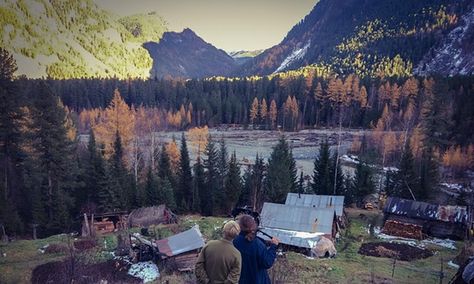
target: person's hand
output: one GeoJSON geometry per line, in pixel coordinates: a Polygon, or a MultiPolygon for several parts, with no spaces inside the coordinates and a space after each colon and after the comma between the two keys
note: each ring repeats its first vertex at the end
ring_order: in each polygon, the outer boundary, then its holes
{"type": "Polygon", "coordinates": [[[277,246],[278,246],[280,241],[279,240],[278,238],[274,237],[271,239],[271,243],[277,246]]]}

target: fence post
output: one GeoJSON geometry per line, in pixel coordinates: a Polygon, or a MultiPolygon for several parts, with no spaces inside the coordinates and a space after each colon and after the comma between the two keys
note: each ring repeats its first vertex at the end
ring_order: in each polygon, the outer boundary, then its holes
{"type": "Polygon", "coordinates": [[[394,277],[394,273],[396,265],[396,258],[397,257],[393,258],[392,271],[392,279],[394,277]]]}
{"type": "Polygon", "coordinates": [[[440,266],[441,264],[440,274],[440,278],[439,283],[441,284],[443,283],[444,273],[443,261],[443,257],[441,255],[440,261],[441,259],[441,263],[440,266]]]}

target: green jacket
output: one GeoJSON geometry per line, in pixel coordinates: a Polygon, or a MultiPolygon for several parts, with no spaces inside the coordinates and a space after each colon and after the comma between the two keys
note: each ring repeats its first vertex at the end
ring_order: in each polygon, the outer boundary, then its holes
{"type": "Polygon", "coordinates": [[[196,265],[195,272],[198,282],[202,284],[231,284],[238,283],[239,281],[241,269],[241,254],[234,246],[232,242],[224,239],[219,240],[211,240],[204,246],[199,255],[196,265]]]}

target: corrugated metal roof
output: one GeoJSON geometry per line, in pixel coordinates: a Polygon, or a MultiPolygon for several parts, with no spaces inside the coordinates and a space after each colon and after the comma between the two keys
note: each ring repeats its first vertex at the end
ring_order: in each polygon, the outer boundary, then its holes
{"type": "Polygon", "coordinates": [[[335,212],[333,208],[316,208],[281,204],[269,203],[264,203],[261,213],[261,227],[265,228],[269,228],[289,230],[301,232],[322,233],[332,235],[332,228],[335,212]]]}
{"type": "Polygon", "coordinates": [[[307,207],[324,208],[334,208],[338,217],[340,217],[343,215],[344,201],[344,196],[322,195],[304,194],[292,193],[288,193],[285,203],[287,205],[303,206],[307,207]]]}
{"type": "Polygon", "coordinates": [[[458,223],[466,223],[468,215],[467,208],[464,206],[459,206],[439,205],[393,197],[389,197],[386,202],[384,208],[384,212],[386,213],[404,216],[411,218],[417,218],[425,220],[431,220],[458,223]]]}
{"type": "MultiPolygon", "coordinates": [[[[312,249],[320,239],[323,234],[321,233],[306,233],[305,235],[300,232],[270,228],[263,228],[260,230],[270,235],[279,239],[281,243],[288,245],[312,249]]],[[[271,240],[268,237],[258,232],[257,236],[265,240],[271,240]]]]}
{"type": "Polygon", "coordinates": [[[156,242],[159,252],[167,255],[168,256],[174,256],[183,253],[195,250],[203,247],[205,243],[201,233],[198,225],[196,225],[188,230],[164,239],[158,240],[156,242]]]}

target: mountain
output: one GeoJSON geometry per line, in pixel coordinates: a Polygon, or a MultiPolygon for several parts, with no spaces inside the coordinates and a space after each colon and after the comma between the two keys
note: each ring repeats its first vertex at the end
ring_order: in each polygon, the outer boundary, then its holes
{"type": "Polygon", "coordinates": [[[261,50],[249,51],[242,50],[238,51],[233,51],[228,53],[234,60],[238,65],[241,65],[248,61],[250,59],[262,53],[265,50],[261,50]]]}
{"type": "Polygon", "coordinates": [[[432,73],[441,74],[447,76],[451,76],[459,74],[464,75],[474,74],[474,5],[470,11],[461,18],[460,25],[453,29],[443,41],[439,45],[432,48],[423,58],[415,69],[415,73],[421,75],[426,75],[432,73]]]}
{"type": "Polygon", "coordinates": [[[214,76],[216,75],[223,76],[229,75],[232,70],[237,66],[234,60],[225,52],[204,41],[204,40],[195,34],[192,30],[188,28],[179,33],[175,32],[165,32],[160,42],[148,42],[143,45],[149,51],[150,55],[153,59],[153,66],[151,70],[151,77],[156,77],[160,78],[164,77],[199,78],[214,76]]]}
{"type": "Polygon", "coordinates": [[[0,38],[2,38],[2,46],[12,53],[18,64],[18,74],[24,74],[32,78],[46,77],[59,78],[102,77],[116,77],[120,78],[135,77],[148,78],[152,62],[148,53],[142,46],[143,42],[150,41],[159,41],[163,33],[167,30],[165,21],[155,13],[120,18],[100,8],[90,0],[78,1],[61,1],[51,0],[23,1],[8,0],[2,2],[0,9],[0,38]]]}
{"type": "MultiPolygon", "coordinates": [[[[388,0],[321,0],[304,19],[292,28],[282,42],[266,50],[261,54],[245,62],[234,74],[238,76],[259,75],[266,75],[278,72],[297,69],[311,64],[316,68],[342,74],[355,73],[361,76],[405,76],[414,74],[414,67],[424,59],[429,66],[429,53],[433,57],[437,50],[442,53],[444,40],[449,45],[450,32],[465,24],[462,16],[471,12],[469,0],[424,0],[410,1],[388,0]]],[[[459,43],[465,52],[472,54],[472,33],[458,33],[452,36],[466,35],[465,41],[459,43]]],[[[472,74],[472,69],[465,72],[472,74]]]]}

